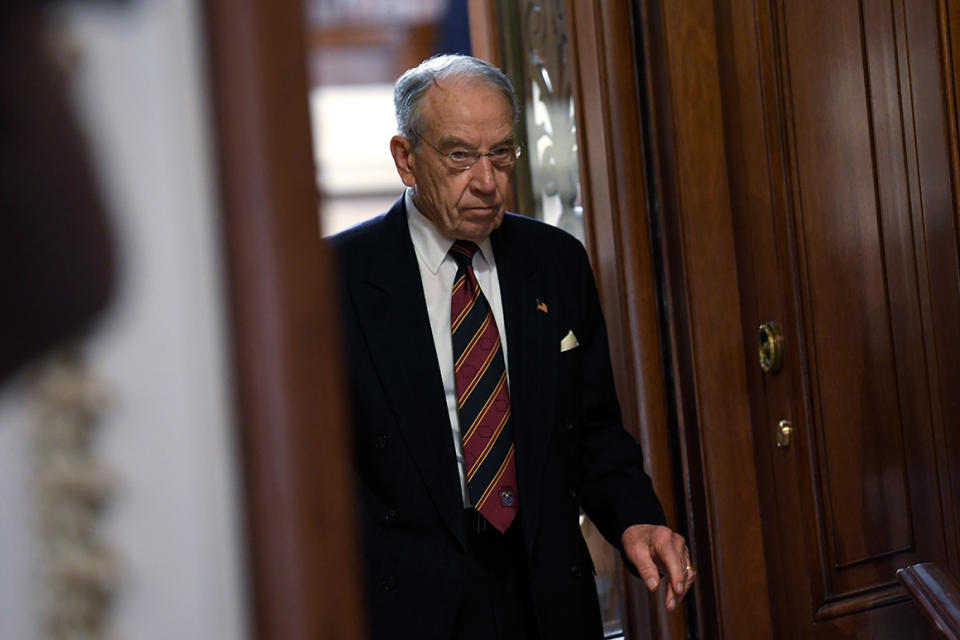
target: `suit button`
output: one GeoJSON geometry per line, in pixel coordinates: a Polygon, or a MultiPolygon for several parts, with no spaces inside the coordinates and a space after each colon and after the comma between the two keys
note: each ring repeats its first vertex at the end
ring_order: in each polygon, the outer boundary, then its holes
{"type": "Polygon", "coordinates": [[[582,568],[578,565],[574,565],[570,567],[570,572],[572,577],[578,579],[582,577],[582,568]]]}
{"type": "Polygon", "coordinates": [[[573,422],[571,422],[566,425],[566,430],[572,432],[575,428],[575,423],[573,422]]]}
{"type": "Polygon", "coordinates": [[[377,435],[374,440],[374,444],[375,448],[382,449],[386,448],[387,440],[387,435],[377,435]]]}
{"type": "Polygon", "coordinates": [[[380,581],[380,585],[383,591],[391,591],[395,588],[396,584],[396,578],[392,575],[387,575],[380,581]]]}
{"type": "Polygon", "coordinates": [[[576,490],[570,490],[569,492],[569,496],[572,502],[576,503],[578,499],[578,494],[576,490]]]}
{"type": "Polygon", "coordinates": [[[394,509],[390,509],[385,512],[384,517],[385,522],[392,522],[397,516],[397,511],[394,509]]]}

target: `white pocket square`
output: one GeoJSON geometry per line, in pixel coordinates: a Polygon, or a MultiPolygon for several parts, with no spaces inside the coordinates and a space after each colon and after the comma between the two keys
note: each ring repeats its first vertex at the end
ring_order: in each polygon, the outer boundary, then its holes
{"type": "Polygon", "coordinates": [[[560,347],[560,351],[563,352],[573,349],[579,346],[579,343],[575,335],[571,329],[566,336],[561,340],[560,347]]]}

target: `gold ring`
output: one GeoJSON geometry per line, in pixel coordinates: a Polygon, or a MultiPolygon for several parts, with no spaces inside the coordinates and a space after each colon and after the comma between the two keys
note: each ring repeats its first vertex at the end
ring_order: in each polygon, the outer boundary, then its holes
{"type": "Polygon", "coordinates": [[[686,570],[688,573],[692,573],[695,572],[695,569],[693,565],[689,564],[686,565],[686,570]]]}

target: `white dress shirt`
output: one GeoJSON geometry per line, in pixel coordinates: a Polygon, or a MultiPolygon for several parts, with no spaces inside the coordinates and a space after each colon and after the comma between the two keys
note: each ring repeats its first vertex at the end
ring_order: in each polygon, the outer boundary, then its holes
{"type": "MultiPolygon", "coordinates": [[[[412,189],[407,188],[404,196],[411,238],[417,257],[427,309],[443,384],[457,460],[464,506],[471,506],[467,487],[455,384],[451,330],[451,303],[452,289],[457,270],[456,261],[447,254],[454,241],[442,235],[430,221],[418,210],[413,201],[412,189]]],[[[505,365],[507,365],[507,345],[500,290],[496,265],[489,237],[478,243],[479,251],[473,256],[473,269],[481,289],[492,311],[500,336],[505,365]]],[[[507,380],[509,389],[509,368],[507,368],[507,380]]]]}

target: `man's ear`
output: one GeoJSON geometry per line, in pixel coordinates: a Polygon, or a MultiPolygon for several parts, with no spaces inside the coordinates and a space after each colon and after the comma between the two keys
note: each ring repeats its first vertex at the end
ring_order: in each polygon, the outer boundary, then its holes
{"type": "Polygon", "coordinates": [[[411,187],[416,185],[414,146],[409,139],[400,135],[396,135],[391,138],[390,145],[390,149],[399,175],[404,185],[411,187]]]}

